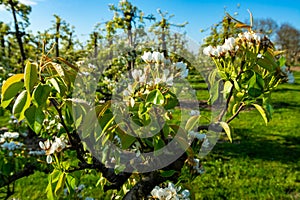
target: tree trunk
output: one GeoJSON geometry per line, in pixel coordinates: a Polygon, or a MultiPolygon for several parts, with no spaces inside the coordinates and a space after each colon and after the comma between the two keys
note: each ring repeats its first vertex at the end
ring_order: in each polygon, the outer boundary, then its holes
{"type": "Polygon", "coordinates": [[[15,28],[15,32],[17,40],[20,50],[21,56],[21,60],[23,66],[26,59],[26,57],[23,45],[22,38],[22,34],[20,32],[17,19],[16,14],[15,6],[13,1],[12,0],[8,0],[10,1],[8,2],[11,7],[11,9],[13,16],[15,28]]]}
{"type": "Polygon", "coordinates": [[[93,32],[94,39],[93,44],[94,42],[94,57],[96,58],[98,54],[98,33],[97,32],[93,32]]]}
{"type": "Polygon", "coordinates": [[[60,34],[59,36],[60,28],[60,19],[57,19],[56,28],[55,42],[56,44],[56,57],[59,57],[59,40],[60,34]]]}
{"type": "Polygon", "coordinates": [[[0,39],[1,47],[1,56],[3,57],[7,56],[5,54],[5,40],[3,35],[2,34],[0,39]]]}

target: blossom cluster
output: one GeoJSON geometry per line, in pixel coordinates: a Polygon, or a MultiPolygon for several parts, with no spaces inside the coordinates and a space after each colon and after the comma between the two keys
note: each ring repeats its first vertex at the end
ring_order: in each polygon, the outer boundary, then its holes
{"type": "Polygon", "coordinates": [[[24,144],[20,142],[17,142],[11,141],[9,142],[5,142],[0,146],[4,149],[6,149],[11,151],[17,149],[21,148],[24,144]]]}
{"type": "Polygon", "coordinates": [[[17,132],[6,132],[0,136],[1,138],[8,139],[17,139],[19,137],[19,133],[17,132]]]}
{"type": "Polygon", "coordinates": [[[168,187],[164,188],[158,187],[160,186],[155,186],[155,187],[151,192],[152,198],[158,199],[161,200],[189,200],[190,192],[186,189],[180,192],[181,188],[182,187],[175,187],[173,183],[169,182],[168,185],[168,187]]]}
{"type": "Polygon", "coordinates": [[[197,171],[197,173],[202,174],[205,172],[203,168],[200,164],[200,160],[196,158],[194,160],[193,158],[194,166],[193,164],[193,169],[197,171]]]}
{"type": "Polygon", "coordinates": [[[225,39],[225,43],[223,45],[219,45],[216,47],[211,46],[211,45],[206,47],[203,49],[203,53],[208,56],[215,57],[219,57],[223,56],[228,52],[232,52],[238,50],[239,46],[236,45],[236,43],[235,38],[231,37],[227,39],[225,39]]]}
{"type": "MultiPolygon", "coordinates": [[[[186,78],[188,75],[188,69],[186,64],[182,62],[171,63],[171,61],[165,58],[163,53],[157,52],[144,52],[143,56],[140,57],[148,64],[145,68],[141,69],[135,69],[131,71],[131,76],[134,82],[132,83],[128,83],[127,88],[123,92],[123,94],[126,98],[134,94],[136,88],[147,86],[155,86],[159,85],[172,86],[175,78],[186,78]]],[[[143,93],[146,94],[150,92],[147,88],[143,93]]]]}
{"type": "Polygon", "coordinates": [[[215,47],[211,46],[211,45],[206,47],[203,49],[203,53],[208,56],[218,58],[224,56],[228,53],[233,53],[237,52],[240,48],[241,45],[254,46],[262,44],[263,45],[269,45],[270,41],[266,36],[260,33],[256,33],[252,31],[246,31],[248,32],[239,33],[237,38],[231,37],[227,39],[225,39],[225,41],[223,45],[219,45],[215,47]]]}
{"type": "Polygon", "coordinates": [[[66,146],[66,142],[64,138],[59,138],[55,137],[54,141],[50,140],[49,139],[43,142],[41,140],[39,143],[40,148],[42,148],[47,156],[46,160],[48,164],[52,163],[52,159],[51,154],[54,154],[55,152],[59,152],[63,150],[66,146]]]}
{"type": "Polygon", "coordinates": [[[201,141],[205,139],[206,139],[206,134],[202,134],[198,132],[193,131],[189,131],[188,134],[190,136],[193,138],[195,138],[201,141]]]}
{"type": "MultiPolygon", "coordinates": [[[[179,76],[182,78],[186,78],[188,74],[188,69],[186,64],[181,61],[181,62],[174,63],[172,64],[170,59],[166,59],[163,53],[157,52],[152,52],[154,53],[148,52],[144,52],[143,56],[140,57],[147,63],[150,64],[156,64],[155,68],[161,68],[163,72],[163,74],[161,77],[165,76],[165,80],[161,80],[161,82],[166,81],[169,74],[170,78],[173,74],[174,77],[179,76]],[[170,73],[172,72],[175,72],[175,74],[170,73]],[[178,73],[176,75],[176,72],[180,72],[178,73]]],[[[152,71],[156,69],[151,69],[152,71]]],[[[156,77],[154,78],[158,78],[160,77],[156,77]]]]}

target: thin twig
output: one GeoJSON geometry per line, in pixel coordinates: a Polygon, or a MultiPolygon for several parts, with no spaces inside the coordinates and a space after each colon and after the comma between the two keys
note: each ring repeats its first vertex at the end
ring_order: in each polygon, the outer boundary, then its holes
{"type": "Polygon", "coordinates": [[[245,104],[243,102],[239,107],[238,109],[235,113],[235,114],[230,117],[226,122],[226,123],[230,123],[235,117],[237,117],[241,110],[244,108],[245,104]]]}

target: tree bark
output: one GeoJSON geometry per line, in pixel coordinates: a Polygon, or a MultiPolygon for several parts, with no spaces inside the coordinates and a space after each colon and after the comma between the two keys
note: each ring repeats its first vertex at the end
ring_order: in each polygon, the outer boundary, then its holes
{"type": "Polygon", "coordinates": [[[22,34],[21,34],[19,29],[18,22],[16,15],[15,5],[13,1],[11,0],[8,1],[8,2],[11,7],[11,9],[13,16],[15,28],[15,32],[17,40],[20,50],[21,56],[21,61],[23,66],[25,61],[26,59],[26,57],[23,45],[22,38],[22,34]]]}

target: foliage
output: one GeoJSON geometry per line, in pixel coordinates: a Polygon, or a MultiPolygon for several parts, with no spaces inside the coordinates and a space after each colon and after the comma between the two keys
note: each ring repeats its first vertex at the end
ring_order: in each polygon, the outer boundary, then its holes
{"type": "MultiPolygon", "coordinates": [[[[105,37],[95,33],[91,35],[90,46],[95,47],[94,51],[82,52],[74,50],[73,29],[57,15],[53,30],[45,31],[37,40],[44,39],[49,42],[52,38],[57,45],[49,48],[55,48],[55,58],[45,51],[48,43],[44,43],[42,49],[33,47],[41,42],[25,46],[27,50],[41,54],[36,61],[27,61],[22,71],[11,75],[3,82],[1,94],[1,107],[11,110],[18,123],[25,120],[35,139],[34,149],[43,151],[29,151],[20,143],[14,141],[17,133],[7,131],[1,146],[6,150],[1,152],[1,186],[7,186],[7,196],[12,195],[9,185],[19,178],[30,175],[36,170],[47,172],[48,183],[45,189],[48,199],[55,199],[67,195],[76,198],[79,186],[81,173],[95,173],[100,191],[117,190],[113,198],[131,199],[136,198],[146,198],[151,194],[153,198],[170,197],[176,193],[177,197],[187,198],[195,194],[182,190],[178,186],[183,185],[190,189],[193,180],[203,173],[202,167],[198,158],[203,148],[211,150],[220,131],[224,131],[230,141],[232,141],[232,128],[229,124],[244,109],[252,105],[260,113],[266,123],[270,120],[272,108],[270,102],[271,92],[280,82],[283,75],[280,70],[280,65],[275,58],[279,54],[268,38],[251,30],[252,24],[247,25],[227,15],[223,22],[223,32],[215,28],[212,35],[206,41],[214,46],[204,47],[204,53],[212,58],[217,67],[208,76],[210,97],[209,104],[216,109],[212,120],[200,114],[195,94],[186,79],[193,65],[180,55],[167,52],[172,47],[166,47],[166,37],[173,38],[169,31],[171,23],[165,18],[165,14],[161,13],[162,20],[153,25],[162,30],[155,33],[161,40],[163,52],[155,51],[156,46],[146,46],[156,41],[147,41],[147,35],[144,29],[144,19],[154,20],[152,15],[145,17],[142,11],[126,0],[119,2],[118,6],[110,5],[110,9],[115,13],[113,19],[105,23],[105,37]],[[209,127],[198,127],[198,123],[204,120],[209,123],[209,127]],[[123,30],[127,37],[115,36],[118,29],[123,30]],[[35,161],[30,154],[34,154],[47,157],[35,161]],[[79,59],[81,55],[91,55],[92,59],[79,59]],[[249,28],[242,34],[239,28],[249,28]],[[168,183],[168,187],[164,187],[163,183],[168,183]],[[18,157],[9,156],[15,153],[18,157]],[[183,108],[187,103],[189,108],[183,108]],[[175,185],[169,182],[177,181],[175,185]],[[105,42],[98,42],[105,38],[105,42]]],[[[16,36],[22,56],[21,66],[28,54],[22,53],[22,38],[19,34],[16,25],[16,36]]],[[[194,58],[191,52],[183,45],[180,50],[190,58],[194,58]]],[[[9,30],[4,24],[1,32],[5,33],[9,30]]],[[[12,9],[20,4],[10,4],[12,9]]]]}

